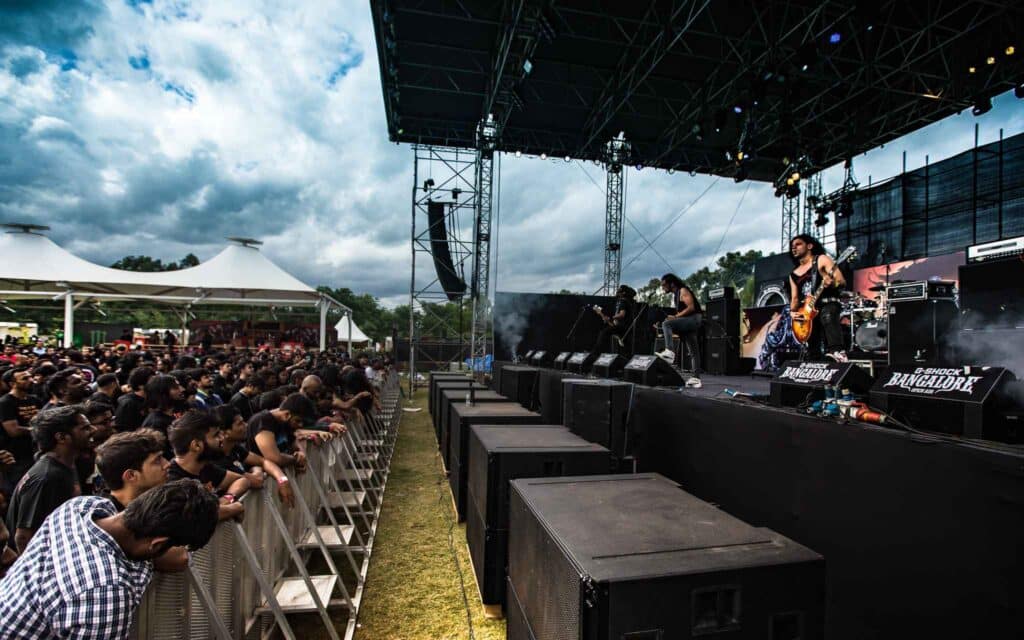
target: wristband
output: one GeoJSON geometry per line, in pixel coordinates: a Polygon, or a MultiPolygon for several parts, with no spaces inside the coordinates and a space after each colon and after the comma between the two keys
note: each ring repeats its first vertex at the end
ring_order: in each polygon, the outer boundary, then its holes
{"type": "Polygon", "coordinates": [[[282,485],[288,483],[289,481],[288,477],[286,476],[281,476],[281,477],[277,479],[277,481],[278,485],[282,485]]]}
{"type": "Polygon", "coordinates": [[[236,500],[236,499],[234,495],[230,493],[225,493],[223,497],[227,499],[228,500],[228,504],[233,504],[236,500]]]}

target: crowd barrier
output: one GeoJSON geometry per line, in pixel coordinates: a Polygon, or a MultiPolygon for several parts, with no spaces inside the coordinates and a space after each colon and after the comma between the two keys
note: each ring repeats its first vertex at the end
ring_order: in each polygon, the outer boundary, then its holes
{"type": "Polygon", "coordinates": [[[252,490],[242,497],[245,510],[243,522],[231,520],[220,523],[210,543],[193,555],[189,569],[181,573],[155,575],[139,608],[134,637],[138,640],[177,640],[211,638],[222,640],[253,640],[277,634],[289,640],[296,639],[287,614],[300,613],[319,614],[329,638],[337,640],[353,638],[401,414],[398,375],[394,371],[381,386],[381,410],[348,423],[348,433],[322,444],[306,444],[308,466],[305,473],[288,472],[295,496],[294,508],[289,509],[280,502],[277,485],[270,477],[261,490],[252,490]],[[311,574],[311,566],[323,573],[311,574]]]}

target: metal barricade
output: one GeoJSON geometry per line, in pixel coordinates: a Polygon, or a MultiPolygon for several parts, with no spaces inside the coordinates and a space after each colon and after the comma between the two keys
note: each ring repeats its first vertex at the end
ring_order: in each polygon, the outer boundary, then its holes
{"type": "Polygon", "coordinates": [[[281,504],[276,483],[269,476],[261,490],[251,490],[241,499],[246,508],[243,522],[226,521],[219,524],[210,542],[192,556],[188,571],[172,574],[156,573],[138,610],[134,635],[137,640],[180,640],[210,638],[220,640],[257,640],[277,629],[286,639],[294,637],[286,618],[290,603],[278,601],[272,588],[287,578],[300,588],[324,584],[316,579],[333,576],[337,597],[322,598],[311,592],[311,598],[320,608],[341,607],[349,610],[346,627],[329,630],[328,635],[349,640],[353,637],[394,445],[401,418],[399,376],[393,372],[380,386],[381,410],[353,421],[349,433],[323,444],[305,446],[309,467],[307,473],[288,473],[297,502],[290,510],[281,504]],[[350,509],[343,503],[332,510],[332,494],[363,491],[367,500],[357,509],[350,509]],[[305,567],[317,555],[324,554],[332,575],[310,577],[305,567]],[[289,537],[283,538],[275,510],[289,537]],[[364,473],[346,473],[347,469],[360,470],[364,473]]]}

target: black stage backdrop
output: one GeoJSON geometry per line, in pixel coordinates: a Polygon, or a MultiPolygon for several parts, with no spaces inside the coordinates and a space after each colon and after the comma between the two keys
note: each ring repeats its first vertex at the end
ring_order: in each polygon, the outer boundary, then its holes
{"type": "Polygon", "coordinates": [[[605,296],[496,292],[494,312],[495,350],[495,360],[510,360],[515,356],[521,356],[531,350],[545,350],[556,354],[563,351],[591,351],[603,324],[601,320],[593,311],[587,310],[583,313],[572,339],[567,342],[566,338],[583,309],[584,305],[600,305],[608,313],[614,308],[614,298],[605,296]]]}
{"type": "Polygon", "coordinates": [[[835,639],[894,638],[1020,638],[1024,632],[1024,544],[1024,453],[1003,452],[936,442],[880,427],[846,425],[761,406],[638,387],[633,419],[642,432],[641,471],[657,471],[679,482],[685,490],[716,504],[752,525],[769,527],[825,555],[828,576],[828,637],[835,639]]]}

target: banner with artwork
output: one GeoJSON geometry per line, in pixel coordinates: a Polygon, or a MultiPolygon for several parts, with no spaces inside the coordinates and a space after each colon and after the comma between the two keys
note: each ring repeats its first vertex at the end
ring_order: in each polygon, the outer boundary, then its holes
{"type": "Polygon", "coordinates": [[[854,273],[852,291],[866,300],[874,300],[879,297],[881,290],[873,290],[885,286],[887,280],[891,284],[897,281],[947,280],[956,282],[958,278],[958,267],[965,263],[965,251],[961,251],[950,254],[923,258],[858,269],[854,273]]]}

